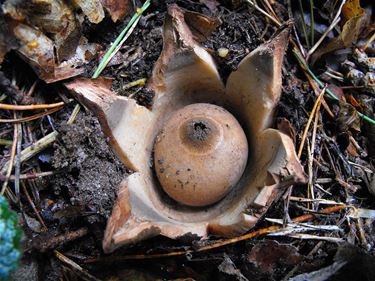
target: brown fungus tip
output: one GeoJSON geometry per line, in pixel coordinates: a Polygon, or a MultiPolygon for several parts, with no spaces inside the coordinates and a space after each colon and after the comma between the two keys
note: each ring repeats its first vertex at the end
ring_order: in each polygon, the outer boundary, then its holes
{"type": "Polygon", "coordinates": [[[154,157],[156,173],[162,187],[169,196],[180,203],[191,206],[205,206],[215,203],[224,197],[239,180],[246,166],[248,154],[248,146],[246,137],[240,125],[234,117],[223,108],[212,104],[199,103],[186,106],[172,114],[165,124],[157,138],[154,157]]]}

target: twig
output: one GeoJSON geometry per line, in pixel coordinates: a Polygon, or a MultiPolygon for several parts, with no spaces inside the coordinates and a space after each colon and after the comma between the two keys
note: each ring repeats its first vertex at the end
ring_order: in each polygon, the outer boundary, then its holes
{"type": "Polygon", "coordinates": [[[268,0],[262,0],[263,4],[270,14],[272,14],[272,15],[276,20],[277,16],[271,5],[268,0]]]}
{"type": "MultiPolygon", "coordinates": [[[[316,109],[313,130],[311,143],[311,147],[309,153],[309,176],[308,187],[310,191],[310,195],[312,199],[315,199],[314,185],[313,182],[313,164],[315,147],[316,137],[317,126],[319,121],[319,116],[321,103],[321,99],[320,98],[316,109]]],[[[327,86],[327,84],[323,90],[323,95],[327,86]]]]}
{"type": "Polygon", "coordinates": [[[61,107],[57,107],[48,110],[44,112],[38,113],[34,115],[26,117],[13,119],[0,119],[0,123],[15,123],[26,122],[34,120],[44,116],[47,115],[51,114],[63,108],[61,107]]]}
{"type": "Polygon", "coordinates": [[[371,43],[375,40],[375,31],[374,33],[365,44],[361,49],[363,50],[361,51],[366,51],[366,50],[371,43]]]}
{"type": "Polygon", "coordinates": [[[324,39],[333,28],[337,25],[340,20],[340,15],[343,7],[346,2],[346,0],[342,0],[341,4],[331,24],[324,33],[314,46],[310,49],[308,53],[307,58],[316,50],[324,39]]]}
{"type": "MultiPolygon", "coordinates": [[[[86,236],[89,232],[87,227],[83,227],[76,230],[67,232],[59,235],[48,238],[48,236],[46,235],[41,235],[33,240],[33,244],[32,247],[39,250],[39,251],[44,252],[50,249],[53,249],[62,245],[80,238],[86,236]]],[[[50,237],[50,233],[45,233],[48,234],[50,237]]]]}
{"type": "Polygon", "coordinates": [[[331,23],[331,24],[327,29],[322,35],[312,48],[308,51],[307,58],[307,59],[313,54],[323,41],[328,34],[340,21],[340,17],[339,17],[331,23]]]}
{"type": "Polygon", "coordinates": [[[19,178],[21,166],[21,160],[22,132],[22,125],[20,124],[18,124],[17,129],[18,127],[17,134],[18,132],[17,142],[16,157],[14,166],[15,174],[14,188],[16,197],[17,197],[17,202],[19,202],[20,196],[20,182],[19,178]]]}
{"type": "MultiPolygon", "coordinates": [[[[34,144],[28,147],[21,151],[21,155],[20,160],[21,163],[28,160],[43,150],[50,145],[55,141],[56,141],[58,134],[56,131],[54,131],[39,140],[34,144]]],[[[5,174],[10,168],[9,166],[11,166],[14,164],[10,161],[9,161],[4,164],[4,165],[1,171],[1,173],[5,174]]]]}
{"type": "Polygon", "coordinates": [[[100,281],[100,279],[98,279],[89,273],[85,270],[79,265],[72,260],[67,257],[58,251],[54,249],[54,253],[57,258],[62,262],[67,265],[78,274],[79,274],[82,279],[86,281],[100,281]]]}
{"type": "Polygon", "coordinates": [[[76,104],[76,105],[73,110],[73,111],[68,120],[67,123],[69,125],[73,124],[76,118],[80,111],[81,106],[79,105],[81,104],[76,104]]]}
{"type": "Polygon", "coordinates": [[[5,110],[26,110],[45,109],[49,109],[64,106],[64,102],[57,102],[59,103],[47,104],[43,104],[25,105],[16,105],[6,104],[0,103],[0,109],[5,110]]]}
{"type": "Polygon", "coordinates": [[[44,222],[44,221],[40,215],[40,214],[31,198],[24,182],[21,183],[24,192],[28,201],[39,221],[42,225],[45,231],[46,230],[48,229],[44,222]]]}
{"type": "Polygon", "coordinates": [[[300,146],[297,154],[298,158],[300,158],[302,154],[302,152],[306,139],[308,131],[314,116],[319,103],[324,94],[325,90],[326,92],[326,87],[324,87],[316,100],[314,104],[313,108],[311,112],[307,123],[304,130],[302,137],[300,146]]]}
{"type": "MultiPolygon", "coordinates": [[[[311,149],[310,145],[309,140],[307,140],[308,144],[307,145],[307,154],[308,162],[307,160],[308,166],[308,176],[307,193],[307,197],[310,199],[316,199],[314,198],[314,194],[312,191],[312,176],[313,178],[312,163],[313,163],[311,149]]],[[[308,208],[311,209],[312,207],[310,203],[308,203],[308,208]]]]}
{"type": "Polygon", "coordinates": [[[336,243],[344,242],[345,241],[341,238],[334,237],[320,236],[310,234],[302,233],[296,233],[287,235],[289,237],[299,239],[300,239],[319,240],[336,243]]]}
{"type": "MultiPolygon", "coordinates": [[[[2,174],[6,173],[5,180],[2,187],[0,194],[3,195],[5,191],[6,189],[7,191],[8,180],[11,174],[13,166],[16,153],[17,142],[18,134],[18,124],[14,124],[13,144],[12,144],[10,160],[7,162],[9,163],[7,167],[5,169],[5,164],[2,170],[2,174]]],[[[15,202],[16,198],[12,198],[12,201],[15,202]]]]}
{"type": "MultiPolygon", "coordinates": [[[[20,180],[28,180],[40,178],[48,176],[55,175],[56,173],[56,171],[46,171],[48,172],[32,173],[20,174],[19,177],[20,180]]],[[[4,181],[8,179],[10,181],[14,181],[16,176],[12,175],[8,177],[4,176],[1,173],[0,176],[0,181],[4,181]]]]}
{"type": "Polygon", "coordinates": [[[315,202],[320,204],[333,205],[344,204],[332,200],[320,199],[310,199],[301,197],[297,197],[291,196],[290,199],[290,201],[293,201],[302,203],[315,202]]]}
{"type": "Polygon", "coordinates": [[[372,174],[374,173],[374,171],[364,166],[354,162],[350,161],[348,161],[348,163],[354,166],[362,169],[366,172],[372,174]]]}
{"type": "Polygon", "coordinates": [[[275,18],[269,14],[261,8],[258,5],[256,1],[257,0],[245,0],[250,4],[257,10],[265,16],[272,20],[277,26],[281,26],[281,23],[275,18]]]}
{"type": "Polygon", "coordinates": [[[365,248],[369,250],[371,250],[367,248],[369,247],[369,246],[368,242],[366,238],[365,232],[363,228],[363,222],[362,218],[359,217],[357,220],[357,227],[359,234],[359,238],[361,245],[365,248]]]}

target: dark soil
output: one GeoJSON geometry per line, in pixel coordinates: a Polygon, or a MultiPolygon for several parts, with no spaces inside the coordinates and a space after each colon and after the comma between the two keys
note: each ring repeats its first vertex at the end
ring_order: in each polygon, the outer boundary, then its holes
{"type": "MultiPolygon", "coordinates": [[[[77,205],[86,207],[91,212],[101,215],[103,219],[108,218],[116,195],[116,189],[120,182],[127,174],[125,168],[115,155],[107,143],[98,121],[90,112],[79,114],[75,123],[71,125],[67,125],[64,121],[56,125],[56,130],[59,131],[61,136],[60,143],[55,145],[53,160],[53,168],[65,171],[52,178],[51,185],[56,196],[62,196],[66,195],[70,198],[70,202],[73,206],[77,205]]],[[[68,115],[63,113],[60,120],[64,120],[68,115]]]]}
{"type": "MultiPolygon", "coordinates": [[[[277,238],[278,243],[268,245],[269,238],[257,238],[213,251],[174,258],[134,261],[85,263],[89,260],[105,257],[101,244],[107,219],[114,203],[118,185],[129,173],[110,148],[96,117],[83,108],[72,126],[66,123],[75,105],[71,104],[48,119],[44,118],[29,125],[35,139],[39,139],[52,124],[59,133],[59,140],[52,148],[42,153],[48,160],[37,157],[22,167],[43,170],[56,170],[57,174],[47,179],[41,184],[35,181],[32,191],[37,194],[35,203],[48,228],[47,233],[39,233],[31,230],[24,218],[20,215],[25,232],[24,272],[38,272],[38,280],[95,280],[79,272],[70,269],[57,260],[53,252],[54,248],[78,263],[93,275],[102,280],[167,280],[179,278],[191,278],[195,280],[280,280],[300,263],[297,273],[308,272],[330,265],[338,247],[333,243],[285,238],[277,238]],[[255,244],[265,243],[271,260],[266,269],[257,263],[255,244]],[[78,232],[86,234],[71,242],[67,237],[78,232]],[[281,252],[291,255],[293,260],[283,261],[281,252]],[[49,242],[60,235],[66,238],[54,244],[49,242]]],[[[127,89],[124,85],[141,78],[150,78],[153,66],[162,50],[162,25],[168,3],[177,3],[182,7],[209,15],[219,16],[222,23],[204,44],[215,59],[224,82],[245,55],[270,38],[276,30],[273,26],[265,23],[263,16],[248,6],[242,5],[234,9],[231,5],[219,5],[216,12],[197,2],[167,0],[154,2],[110,66],[104,71],[104,75],[114,78],[113,89],[118,94],[135,98],[140,105],[151,107],[153,94],[143,86],[127,89]],[[227,57],[221,58],[216,54],[219,48],[230,49],[227,57]]],[[[302,134],[310,111],[315,100],[315,96],[292,55],[288,51],[283,70],[283,93],[276,117],[288,119],[298,133],[302,134]]],[[[332,181],[323,186],[332,195],[329,199],[343,202],[347,199],[364,207],[375,209],[374,201],[368,191],[368,177],[359,169],[348,169],[347,152],[331,142],[322,134],[317,135],[317,147],[328,147],[331,152],[332,162],[340,166],[340,171],[350,183],[350,188],[346,189],[332,181]]],[[[192,239],[173,241],[166,238],[157,237],[117,251],[114,255],[183,250],[198,243],[192,239]]],[[[85,22],[83,31],[90,41],[100,43],[105,50],[124,26],[124,22],[114,24],[108,19],[96,26],[85,22]]],[[[325,153],[315,178],[335,178],[324,148],[316,153],[325,153]]],[[[1,69],[9,78],[17,69],[18,58],[11,53],[1,69]]],[[[283,218],[283,201],[279,200],[269,211],[266,217],[283,218]]],[[[40,83],[36,97],[50,95],[52,89],[61,90],[60,86],[50,86],[40,83]]],[[[325,134],[330,137],[336,136],[338,128],[334,121],[327,121],[325,134]]],[[[304,215],[304,210],[296,203],[289,205],[290,216],[304,215]]],[[[325,222],[343,226],[343,221],[336,222],[341,217],[335,216],[320,217],[325,222]]],[[[361,163],[368,168],[373,160],[364,152],[361,163]]],[[[25,198],[21,197],[24,206],[23,211],[29,214],[34,214],[25,198]]],[[[98,62],[93,60],[85,75],[89,78],[98,62]]],[[[306,194],[306,186],[296,187],[293,195],[306,194]]],[[[355,138],[366,148],[366,138],[358,133],[355,138]]],[[[373,224],[362,226],[375,238],[373,224]]],[[[28,280],[28,273],[20,274],[15,280],[28,280]]],[[[12,125],[4,125],[1,130],[12,132],[12,125]]],[[[346,230],[354,236],[346,240],[356,241],[355,231],[346,230]]],[[[338,104],[330,101],[330,106],[338,111],[338,104]]],[[[369,239],[368,248],[373,249],[374,240],[369,239]]],[[[285,14],[285,9],[280,4],[280,13],[285,14]]],[[[301,158],[306,168],[306,155],[301,158]]],[[[268,225],[263,221],[259,223],[259,227],[268,225]]],[[[349,227],[356,228],[356,224],[351,222],[349,227]]],[[[22,69],[27,73],[28,69],[22,65],[22,69]]],[[[29,87],[31,83],[21,79],[29,87]]],[[[207,133],[202,129],[202,135],[207,133]]]]}

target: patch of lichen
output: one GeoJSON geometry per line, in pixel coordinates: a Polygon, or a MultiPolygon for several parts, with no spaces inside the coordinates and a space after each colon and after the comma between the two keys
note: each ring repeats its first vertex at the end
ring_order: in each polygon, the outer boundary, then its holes
{"type": "Polygon", "coordinates": [[[17,216],[15,212],[11,211],[10,207],[7,201],[4,197],[0,195],[0,280],[7,280],[12,272],[17,268],[19,259],[21,255],[20,246],[20,241],[22,233],[17,223],[17,216]]]}

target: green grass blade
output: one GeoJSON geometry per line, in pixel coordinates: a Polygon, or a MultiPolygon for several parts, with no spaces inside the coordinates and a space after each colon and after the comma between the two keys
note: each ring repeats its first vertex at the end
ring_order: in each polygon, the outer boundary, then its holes
{"type": "Polygon", "coordinates": [[[137,11],[133,16],[126,26],[119,35],[106,53],[100,63],[92,77],[93,78],[97,78],[101,73],[104,69],[108,63],[111,56],[111,55],[131,27],[134,23],[150,5],[150,0],[147,0],[140,9],[137,9],[137,11]]]}

